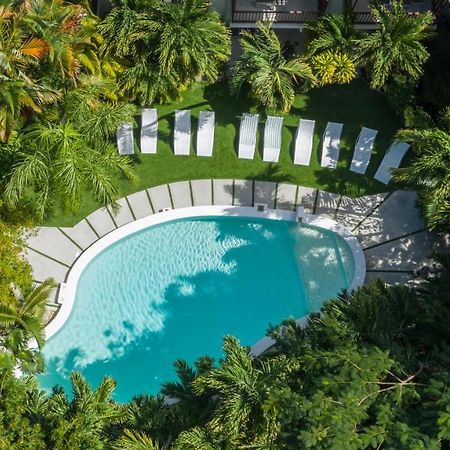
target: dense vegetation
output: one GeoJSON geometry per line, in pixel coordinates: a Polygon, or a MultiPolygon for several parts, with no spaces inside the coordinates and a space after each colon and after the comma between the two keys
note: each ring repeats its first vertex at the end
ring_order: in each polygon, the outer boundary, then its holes
{"type": "MultiPolygon", "coordinates": [[[[164,385],[160,396],[150,397],[143,395],[126,404],[118,404],[113,401],[115,381],[107,377],[94,391],[77,372],[72,374],[73,393],[69,396],[57,387],[50,393],[39,392],[33,375],[27,378],[15,378],[12,373],[13,364],[5,364],[13,352],[9,342],[17,340],[16,333],[25,336],[34,334],[22,324],[26,315],[21,312],[21,319],[12,320],[3,307],[0,313],[1,332],[0,347],[0,447],[11,449],[225,449],[282,449],[305,448],[325,449],[340,448],[432,449],[447,448],[450,443],[450,331],[448,325],[450,318],[450,259],[440,258],[439,272],[428,277],[413,289],[405,286],[386,287],[380,279],[350,294],[345,294],[325,305],[321,314],[312,315],[304,328],[289,320],[271,332],[278,342],[272,351],[256,359],[233,337],[224,338],[224,360],[217,362],[202,356],[192,368],[182,361],[174,362],[180,380],[164,385]],[[165,403],[163,395],[179,399],[177,404],[170,406],[165,403]]],[[[15,363],[30,367],[28,353],[16,352],[15,363]]],[[[28,309],[28,323],[33,316],[38,324],[41,311],[28,309]]],[[[19,301],[21,311],[31,300],[19,301]]]]}
{"type": "MultiPolygon", "coordinates": [[[[440,24],[434,37],[427,36],[431,14],[407,15],[399,2],[372,8],[382,26],[373,34],[357,34],[350,13],[340,16],[326,15],[308,27],[312,39],[303,55],[290,54],[268,24],[260,24],[255,34],[242,33],[243,53],[234,66],[230,83],[212,84],[224,75],[230,52],[230,32],[205,0],[182,0],[176,3],[144,0],[124,0],[101,21],[86,5],[50,0],[22,2],[4,1],[0,5],[0,332],[0,449],[187,449],[365,449],[450,449],[450,259],[437,256],[439,270],[412,286],[386,287],[382,280],[330,301],[300,329],[292,319],[270,331],[277,343],[271,351],[255,360],[232,336],[224,338],[225,359],[216,362],[204,355],[191,368],[183,361],[175,361],[179,382],[165,384],[159,397],[143,395],[124,405],[114,402],[115,381],[107,377],[93,390],[80,374],[72,373],[72,394],[56,386],[51,394],[39,391],[35,375],[44,369],[42,359],[44,308],[54,284],[50,279],[35,287],[24,253],[25,227],[58,209],[65,213],[78,211],[86,196],[101,204],[113,203],[120,191],[131,192],[130,180],[146,186],[146,175],[159,182],[166,180],[168,153],[142,166],[137,158],[119,157],[113,141],[117,124],[133,120],[139,106],[162,102],[161,111],[171,113],[178,104],[200,108],[206,100],[217,105],[230,98],[224,89],[232,88],[246,108],[264,112],[296,109],[320,116],[339,94],[331,84],[348,84],[361,69],[363,78],[385,95],[405,122],[397,137],[411,143],[414,153],[408,166],[396,171],[396,179],[419,192],[429,228],[448,233],[450,212],[450,144],[449,87],[446,81],[449,34],[447,24],[440,24]],[[304,105],[315,96],[323,95],[322,103],[304,105]],[[170,407],[164,396],[179,399],[170,407]]],[[[229,157],[226,177],[241,172],[247,176],[287,180],[276,168],[265,169],[259,162],[237,162],[229,157]]],[[[350,175],[340,168],[317,183],[343,192],[350,175]]],[[[233,143],[237,114],[232,110],[222,116],[229,121],[221,123],[227,147],[233,143]]],[[[355,81],[345,89],[360,93],[359,101],[374,104],[381,94],[360,89],[364,81],[355,81]]],[[[194,166],[179,162],[171,166],[175,179],[191,177],[194,166]]],[[[209,161],[195,161],[196,174],[213,174],[209,161]]],[[[222,165],[230,148],[219,147],[211,164],[222,165]]],[[[287,146],[279,168],[290,176],[287,146]]],[[[168,137],[171,129],[163,116],[161,130],[168,137]]],[[[350,106],[341,101],[338,109],[345,115],[350,106]]],[[[399,127],[387,116],[393,133],[399,127]]],[[[287,123],[299,117],[286,115],[287,123]]]]}

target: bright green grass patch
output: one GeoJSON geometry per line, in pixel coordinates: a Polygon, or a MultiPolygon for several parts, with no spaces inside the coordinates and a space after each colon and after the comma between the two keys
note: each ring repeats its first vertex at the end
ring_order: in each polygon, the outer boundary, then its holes
{"type": "MultiPolygon", "coordinates": [[[[387,187],[373,180],[373,176],[396,131],[400,128],[401,123],[382,94],[370,89],[364,81],[357,80],[346,86],[329,86],[311,90],[305,95],[298,95],[290,114],[285,116],[279,163],[273,164],[262,162],[262,153],[265,113],[260,113],[259,139],[254,160],[239,160],[236,156],[240,116],[244,112],[251,111],[250,103],[245,98],[232,96],[225,82],[212,85],[198,85],[185,92],[182,101],[175,104],[159,106],[158,150],[156,155],[143,155],[138,152],[140,131],[136,129],[136,153],[133,157],[139,181],[134,185],[125,180],[119,180],[121,196],[164,183],[182,180],[212,178],[254,179],[279,181],[313,187],[353,196],[386,191],[387,187]],[[338,167],[334,170],[320,167],[321,137],[328,121],[342,122],[344,126],[341,138],[341,149],[338,167]],[[371,161],[366,174],[361,175],[349,172],[355,141],[362,126],[379,130],[375,143],[371,161]],[[300,117],[316,121],[313,151],[309,167],[293,165],[293,142],[300,117]],[[174,109],[190,109],[192,118],[192,147],[190,156],[174,156],[172,150],[174,115],[174,109]],[[200,110],[215,110],[216,116],[214,149],[212,158],[195,156],[196,131],[198,114],[200,110]]],[[[72,226],[100,206],[88,196],[74,215],[58,211],[46,221],[46,225],[72,226]]]]}

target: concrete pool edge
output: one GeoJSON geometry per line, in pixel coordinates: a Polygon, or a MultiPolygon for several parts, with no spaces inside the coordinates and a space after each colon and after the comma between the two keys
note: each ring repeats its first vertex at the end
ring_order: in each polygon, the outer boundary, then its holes
{"type": "MultiPolygon", "coordinates": [[[[129,235],[158,224],[184,218],[208,216],[232,216],[255,217],[276,220],[296,221],[296,212],[278,209],[264,209],[264,211],[258,211],[257,207],[235,206],[196,206],[164,211],[160,213],[144,217],[117,228],[96,241],[79,256],[72,265],[65,282],[61,284],[57,301],[61,305],[58,312],[53,319],[44,329],[47,340],[59,331],[69,317],[73,307],[78,281],[84,269],[90,261],[109,246],[129,235]]],[[[355,289],[364,283],[366,268],[364,253],[356,237],[344,226],[324,216],[303,214],[303,223],[326,229],[339,234],[350,247],[355,262],[355,272],[349,290],[355,289]]]]}

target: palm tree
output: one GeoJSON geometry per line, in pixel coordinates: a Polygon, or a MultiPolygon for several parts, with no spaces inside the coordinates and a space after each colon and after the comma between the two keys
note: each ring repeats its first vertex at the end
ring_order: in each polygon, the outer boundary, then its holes
{"type": "Polygon", "coordinates": [[[389,6],[375,4],[371,6],[372,15],[379,24],[379,28],[372,33],[368,33],[358,41],[357,53],[360,61],[367,67],[371,80],[371,87],[376,88],[383,87],[390,78],[396,75],[405,75],[415,80],[419,78],[423,71],[422,66],[428,58],[429,54],[422,42],[428,36],[427,28],[433,21],[433,16],[429,11],[415,15],[411,15],[405,12],[401,1],[393,0],[389,6]]]}
{"type": "MultiPolygon", "coordinates": [[[[184,429],[192,427],[199,423],[204,423],[208,418],[214,406],[210,393],[206,392],[200,395],[194,391],[192,384],[197,377],[210,371],[213,367],[213,359],[208,357],[200,357],[195,364],[195,368],[190,367],[184,360],[179,360],[175,361],[174,365],[179,381],[164,383],[161,392],[164,395],[178,400],[177,405],[172,407],[179,409],[182,413],[182,423],[179,429],[184,429]]],[[[177,427],[173,426],[175,432],[177,427]]]]}
{"type": "Polygon", "coordinates": [[[245,83],[250,86],[250,94],[259,105],[288,112],[293,104],[295,97],[295,87],[298,80],[302,79],[310,83],[314,83],[315,79],[308,64],[298,57],[287,60],[283,54],[283,49],[281,44],[270,24],[259,22],[255,35],[245,30],[241,34],[242,54],[233,67],[233,76],[231,82],[232,89],[238,94],[245,83]]]}
{"type": "Polygon", "coordinates": [[[158,45],[157,49],[158,61],[164,74],[176,73],[180,75],[182,83],[189,83],[201,77],[210,82],[215,81],[219,73],[220,65],[226,62],[229,58],[231,49],[230,32],[221,20],[219,14],[215,11],[210,11],[210,0],[181,0],[175,3],[156,2],[151,14],[152,18],[156,24],[155,33],[158,38],[158,45]]]}
{"type": "Polygon", "coordinates": [[[79,88],[72,89],[65,94],[61,102],[61,111],[64,115],[61,120],[69,121],[85,138],[88,143],[94,147],[100,147],[110,140],[114,135],[118,127],[121,123],[132,122],[133,118],[137,111],[136,107],[131,104],[117,101],[117,84],[110,79],[99,78],[92,76],[80,76],[81,85],[79,88]],[[105,101],[104,98],[112,98],[112,101],[105,101]]]}
{"type": "Polygon", "coordinates": [[[158,1],[150,4],[142,3],[131,6],[125,0],[112,11],[99,27],[104,40],[102,47],[104,56],[113,54],[130,61],[118,78],[119,85],[123,94],[143,105],[177,98],[182,88],[201,78],[211,82],[217,79],[222,64],[228,60],[230,53],[230,34],[217,13],[209,10],[209,2],[205,0],[183,0],[173,3],[158,1]]]}
{"type": "Polygon", "coordinates": [[[206,450],[225,450],[235,448],[230,446],[228,448],[226,443],[224,444],[216,441],[214,437],[207,429],[203,429],[199,427],[195,427],[189,430],[184,431],[179,435],[174,444],[174,450],[195,450],[199,449],[206,450]]]}
{"type": "Polygon", "coordinates": [[[96,449],[105,448],[106,435],[108,430],[123,421],[125,417],[125,408],[111,400],[115,387],[115,381],[111,378],[105,377],[96,389],[93,391],[81,374],[74,371],[71,375],[72,391],[72,398],[70,399],[61,387],[54,388],[53,393],[44,406],[45,410],[43,428],[50,428],[49,438],[54,449],[96,449]]]}
{"type": "Polygon", "coordinates": [[[22,114],[26,110],[36,113],[42,113],[41,106],[55,101],[58,97],[56,93],[34,83],[27,83],[26,81],[18,79],[10,79],[0,74],[0,142],[7,143],[11,133],[17,126],[22,114]]]}
{"type": "Polygon", "coordinates": [[[38,215],[42,219],[54,201],[60,201],[65,208],[73,209],[78,206],[87,188],[91,189],[95,199],[103,205],[113,204],[117,194],[117,188],[113,179],[114,175],[122,174],[131,180],[135,180],[129,159],[121,157],[117,153],[115,146],[106,142],[95,147],[89,144],[89,140],[68,121],[60,124],[50,123],[41,123],[27,127],[19,138],[18,149],[16,156],[16,161],[9,176],[5,191],[5,199],[10,206],[14,207],[22,200],[26,199],[30,189],[34,190],[35,196],[33,201],[38,215]]]}
{"type": "Polygon", "coordinates": [[[135,431],[131,431],[126,429],[116,445],[117,450],[163,450],[163,447],[162,447],[152,439],[141,432],[135,431]]]}
{"type": "Polygon", "coordinates": [[[236,338],[229,336],[224,338],[224,346],[225,358],[220,367],[212,369],[198,376],[192,383],[193,390],[200,396],[209,391],[217,401],[212,416],[207,425],[210,434],[221,436],[232,445],[236,446],[251,442],[254,446],[272,443],[277,435],[279,428],[276,419],[264,405],[272,389],[280,388],[285,384],[289,374],[298,368],[297,361],[293,358],[289,359],[283,355],[267,358],[252,359],[248,350],[240,345],[236,338]]]}
{"type": "Polygon", "coordinates": [[[0,304],[0,350],[10,362],[11,367],[19,367],[22,372],[28,373],[39,369],[41,362],[39,352],[29,346],[30,339],[35,339],[39,350],[44,344],[44,328],[43,317],[45,305],[48,301],[50,292],[55,286],[54,280],[49,279],[37,286],[33,287],[22,293],[16,304],[0,304]]]}
{"type": "Polygon", "coordinates": [[[432,230],[439,230],[448,231],[450,224],[450,108],[447,108],[442,114],[436,127],[425,129],[407,129],[399,131],[397,135],[398,138],[411,144],[415,155],[409,167],[397,169],[394,173],[394,179],[405,183],[412,188],[418,190],[419,196],[424,206],[424,212],[428,227],[432,230]]]}
{"type": "Polygon", "coordinates": [[[319,18],[317,21],[305,24],[305,28],[313,33],[314,37],[308,45],[308,53],[312,56],[327,51],[346,53],[353,56],[358,36],[355,32],[353,15],[350,11],[340,15],[332,14],[326,14],[319,18]]]}

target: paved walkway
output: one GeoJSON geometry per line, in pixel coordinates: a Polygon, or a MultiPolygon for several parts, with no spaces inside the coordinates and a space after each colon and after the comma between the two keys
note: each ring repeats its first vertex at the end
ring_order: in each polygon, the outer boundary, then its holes
{"type": "MultiPolygon", "coordinates": [[[[39,283],[48,277],[53,277],[59,283],[63,283],[70,268],[79,255],[94,242],[111,231],[127,223],[169,208],[211,205],[231,205],[252,206],[258,203],[265,203],[270,208],[288,209],[295,210],[298,205],[304,206],[306,212],[327,215],[346,226],[358,237],[365,252],[367,267],[366,282],[376,277],[381,277],[388,283],[406,283],[412,279],[413,270],[429,263],[431,250],[436,250],[442,245],[436,238],[425,231],[424,223],[416,204],[416,194],[410,191],[398,191],[355,198],[351,198],[311,188],[281,183],[245,180],[218,179],[208,180],[183,181],[155,187],[132,194],[119,200],[120,210],[115,214],[107,207],[94,212],[73,227],[43,227],[36,229],[36,233],[28,239],[26,255],[32,266],[34,280],[39,283]]],[[[56,301],[57,289],[56,288],[47,314],[52,315],[57,309],[56,301]]]]}

